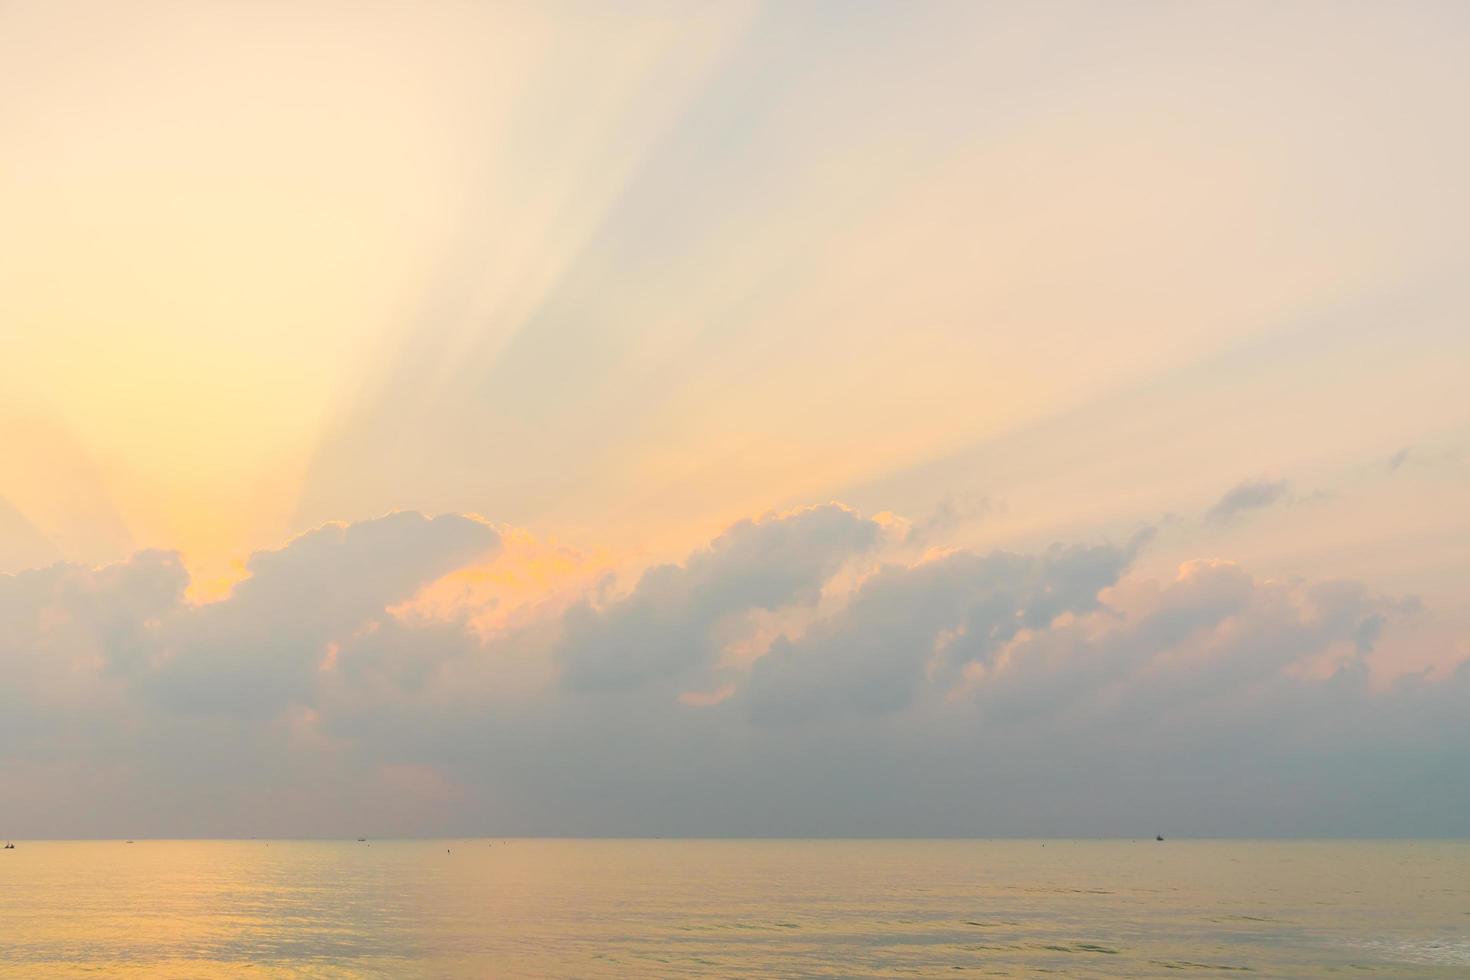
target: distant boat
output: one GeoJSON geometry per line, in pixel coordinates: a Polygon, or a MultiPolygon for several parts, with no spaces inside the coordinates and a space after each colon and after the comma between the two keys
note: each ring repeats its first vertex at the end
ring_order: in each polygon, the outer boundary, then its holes
{"type": "Polygon", "coordinates": [[[367,840],[364,838],[356,838],[357,842],[364,842],[367,840]]]}
{"type": "Polygon", "coordinates": [[[1166,839],[1164,837],[1160,835],[1156,835],[1156,841],[1161,842],[1162,842],[1166,839]]]}
{"type": "Polygon", "coordinates": [[[15,845],[11,842],[7,841],[2,849],[15,849],[15,845]]]}

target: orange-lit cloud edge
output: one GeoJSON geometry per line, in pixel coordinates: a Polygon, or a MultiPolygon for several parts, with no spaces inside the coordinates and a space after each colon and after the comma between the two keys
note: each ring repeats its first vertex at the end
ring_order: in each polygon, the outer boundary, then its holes
{"type": "MultiPolygon", "coordinates": [[[[653,563],[645,551],[615,553],[605,548],[579,549],[572,544],[470,513],[456,516],[494,529],[499,545],[489,558],[462,565],[420,586],[410,597],[383,607],[382,617],[407,626],[438,624],[467,628],[485,645],[502,635],[555,622],[576,604],[600,611],[627,600],[653,563]]],[[[753,607],[721,625],[719,666],[743,674],[778,641],[798,642],[818,623],[839,613],[871,578],[887,569],[917,570],[964,551],[959,545],[941,542],[930,524],[948,523],[952,502],[947,499],[928,523],[885,511],[866,516],[838,500],[822,505],[868,521],[880,530],[881,547],[844,561],[822,584],[818,600],[774,610],[753,607]]],[[[1239,562],[1223,557],[1186,558],[1176,566],[1172,580],[1151,578],[1132,569],[1096,592],[1098,609],[1087,613],[1065,612],[1038,628],[1021,627],[988,665],[970,664],[946,698],[962,698],[988,675],[1006,669],[1015,650],[1035,641],[1037,634],[1053,628],[1097,630],[1152,609],[1171,584],[1187,586],[1211,575],[1247,575],[1239,562]]],[[[1402,615],[1392,643],[1376,645],[1380,654],[1364,660],[1378,689],[1405,675],[1442,680],[1470,659],[1470,639],[1430,638],[1444,647],[1437,655],[1399,658],[1394,654],[1411,642],[1420,602],[1411,596],[1384,600],[1402,615]]],[[[235,560],[226,574],[206,579],[191,576],[182,596],[193,607],[227,602],[237,587],[252,577],[246,560],[235,560]]],[[[1354,661],[1354,643],[1341,638],[1307,658],[1281,666],[1283,675],[1325,680],[1354,661]]],[[[1301,578],[1265,578],[1254,580],[1265,590],[1280,592],[1284,602],[1307,620],[1318,615],[1301,578]]],[[[734,694],[738,685],[726,681],[709,690],[685,690],[676,695],[681,704],[701,708],[719,704],[734,694]]],[[[782,522],[817,508],[813,506],[757,513],[731,527],[782,522]]],[[[324,529],[346,529],[351,522],[332,521],[286,540],[281,549],[324,529]]],[[[322,650],[321,670],[333,670],[341,644],[333,640],[322,650]]],[[[959,635],[951,630],[937,638],[931,662],[959,635]]],[[[1245,483],[1226,493],[1216,511],[1256,484],[1245,483]]],[[[1143,543],[1154,533],[1146,526],[1135,535],[1143,543]]],[[[392,511],[384,517],[418,514],[411,511],[392,511]]],[[[376,619],[363,627],[368,633],[379,628],[376,619]]],[[[1232,627],[1227,622],[1214,628],[1227,634],[1232,627]]],[[[689,552],[695,556],[719,541],[689,552]]]]}

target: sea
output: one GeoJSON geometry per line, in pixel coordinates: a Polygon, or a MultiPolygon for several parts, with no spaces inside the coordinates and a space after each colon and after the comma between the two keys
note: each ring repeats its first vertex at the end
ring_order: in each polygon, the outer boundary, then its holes
{"type": "Polygon", "coordinates": [[[23,977],[890,977],[938,976],[1163,977],[1470,977],[1470,842],[1258,840],[594,840],[481,838],[444,840],[230,840],[22,841],[0,853],[0,975],[23,977]]]}

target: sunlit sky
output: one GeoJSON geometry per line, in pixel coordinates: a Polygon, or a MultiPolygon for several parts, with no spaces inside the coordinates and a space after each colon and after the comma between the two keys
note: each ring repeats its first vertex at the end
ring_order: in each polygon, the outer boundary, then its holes
{"type": "MultiPolygon", "coordinates": [[[[953,553],[1043,555],[1049,547],[1119,547],[1125,565],[1039,631],[1099,616],[1098,588],[1141,597],[1206,567],[1242,568],[1261,589],[1346,584],[1386,604],[1359,649],[1379,687],[1427,668],[1445,684],[1470,651],[1470,184],[1470,9],[1459,3],[252,3],[0,3],[0,573],[85,576],[91,590],[163,550],[182,572],[178,604],[140,611],[133,647],[177,619],[272,614],[256,553],[292,562],[302,535],[333,521],[356,529],[388,514],[471,515],[499,541],[493,562],[466,545],[415,565],[393,548],[354,559],[417,569],[305,643],[314,671],[330,674],[349,641],[384,618],[466,628],[486,650],[510,643],[523,705],[575,687],[579,608],[615,624],[664,562],[693,576],[732,525],[770,530],[834,501],[888,542],[862,559],[814,558],[785,536],[771,561],[818,577],[790,593],[723,606],[700,635],[723,672],[667,691],[681,706],[734,704],[800,642],[820,645],[882,566],[920,574],[953,553]]],[[[51,678],[42,687],[71,720],[135,695],[148,718],[171,710],[157,698],[51,678]]],[[[197,622],[138,661],[207,678],[217,652],[197,622]]],[[[493,779],[428,751],[407,765],[474,799],[463,812],[492,813],[493,779]]],[[[320,751],[331,699],[319,691],[259,711],[320,751]]],[[[103,664],[121,627],[111,621],[68,655],[103,664]]],[[[1281,670],[1322,674],[1339,639],[1288,657],[1281,670]]],[[[951,701],[1020,654],[1010,650],[945,688],[951,701]]],[[[332,809],[303,790],[293,826],[312,828],[332,809]]],[[[0,637],[0,656],[39,648],[19,624],[0,637]]],[[[52,624],[56,599],[13,617],[52,624]]],[[[631,805],[621,829],[649,826],[631,805]]]]}

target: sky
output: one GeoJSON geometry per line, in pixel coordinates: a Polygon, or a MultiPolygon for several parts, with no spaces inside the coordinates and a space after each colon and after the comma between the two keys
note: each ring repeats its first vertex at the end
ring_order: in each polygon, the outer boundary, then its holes
{"type": "Polygon", "coordinates": [[[434,835],[1239,836],[1470,835],[1470,385],[1470,184],[1470,13],[1462,3],[283,3],[10,1],[0,6],[0,834],[17,837],[434,835]]]}

